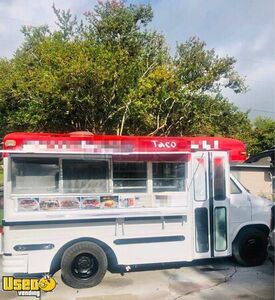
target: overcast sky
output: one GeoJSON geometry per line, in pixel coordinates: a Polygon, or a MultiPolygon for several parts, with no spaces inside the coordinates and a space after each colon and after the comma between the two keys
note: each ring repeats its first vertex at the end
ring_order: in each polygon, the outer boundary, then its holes
{"type": "MultiPolygon", "coordinates": [[[[215,48],[218,54],[234,56],[237,60],[237,69],[241,75],[245,76],[250,90],[245,94],[239,95],[229,91],[224,93],[244,111],[251,109],[250,117],[253,118],[258,115],[262,115],[275,118],[275,0],[269,0],[150,0],[128,1],[126,3],[151,3],[154,13],[154,18],[151,27],[163,33],[173,51],[177,42],[185,41],[191,36],[197,36],[206,42],[208,48],[215,48]]],[[[22,41],[22,35],[20,29],[22,25],[39,25],[48,24],[55,29],[55,17],[51,8],[53,1],[58,8],[66,9],[70,8],[72,12],[80,16],[86,11],[91,9],[97,1],[93,0],[0,0],[0,57],[6,57],[11,58],[14,52],[22,41]]]]}

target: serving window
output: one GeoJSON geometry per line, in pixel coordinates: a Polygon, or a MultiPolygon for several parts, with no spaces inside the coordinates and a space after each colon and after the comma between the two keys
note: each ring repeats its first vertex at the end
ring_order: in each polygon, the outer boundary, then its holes
{"type": "Polygon", "coordinates": [[[97,160],[95,161],[91,160],[69,159],[62,159],[62,169],[63,191],[65,193],[97,193],[108,192],[109,188],[108,187],[109,174],[108,167],[108,161],[103,161],[97,160]]]}
{"type": "Polygon", "coordinates": [[[143,193],[147,191],[147,162],[113,162],[113,188],[114,192],[119,193],[143,193]]]}
{"type": "Polygon", "coordinates": [[[11,171],[12,187],[12,192],[17,193],[25,194],[36,193],[53,193],[58,192],[59,188],[59,162],[57,158],[27,158],[17,157],[12,159],[11,171]]]}
{"type": "Polygon", "coordinates": [[[185,170],[186,164],[181,162],[123,161],[116,161],[112,162],[109,158],[100,157],[96,158],[87,157],[83,158],[55,157],[18,157],[16,156],[11,158],[11,191],[16,200],[15,202],[17,211],[38,211],[82,209],[98,209],[142,207],[144,208],[185,206],[187,199],[180,194],[172,192],[185,192],[185,170]]]}
{"type": "Polygon", "coordinates": [[[176,192],[181,192],[185,191],[185,165],[184,163],[166,162],[156,162],[158,163],[153,163],[153,192],[169,192],[167,191],[176,192]]]}

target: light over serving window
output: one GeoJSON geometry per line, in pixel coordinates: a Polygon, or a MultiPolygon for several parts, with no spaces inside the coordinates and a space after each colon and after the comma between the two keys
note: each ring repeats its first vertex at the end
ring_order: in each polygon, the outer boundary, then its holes
{"type": "Polygon", "coordinates": [[[92,160],[70,159],[63,159],[62,163],[63,191],[65,193],[95,193],[108,192],[108,182],[109,178],[108,165],[108,161],[92,160]]]}
{"type": "Polygon", "coordinates": [[[172,191],[177,192],[184,191],[185,189],[185,165],[182,163],[167,163],[162,162],[158,163],[153,163],[153,191],[156,192],[163,192],[172,191]]]}
{"type": "Polygon", "coordinates": [[[40,158],[16,157],[12,159],[12,169],[11,173],[12,185],[12,192],[22,194],[47,193],[51,193],[58,192],[59,186],[59,166],[57,158],[40,158]]]}
{"type": "Polygon", "coordinates": [[[113,162],[113,186],[114,192],[119,192],[123,193],[134,192],[138,193],[147,191],[147,164],[144,162],[113,162]]]}

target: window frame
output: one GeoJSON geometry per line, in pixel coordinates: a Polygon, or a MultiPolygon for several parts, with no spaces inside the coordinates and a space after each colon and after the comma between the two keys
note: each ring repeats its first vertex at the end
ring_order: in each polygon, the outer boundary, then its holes
{"type": "Polygon", "coordinates": [[[95,160],[95,161],[102,160],[107,161],[108,163],[109,178],[108,183],[108,190],[105,192],[100,193],[106,195],[119,194],[153,194],[151,195],[160,194],[179,194],[186,193],[188,172],[188,164],[183,161],[141,161],[122,161],[132,163],[137,162],[142,162],[146,163],[146,192],[114,192],[113,184],[114,180],[113,175],[113,162],[120,162],[112,160],[112,155],[88,155],[84,154],[80,155],[66,154],[67,155],[62,154],[58,155],[54,154],[37,154],[33,155],[27,154],[11,154],[8,159],[8,177],[7,188],[8,194],[14,197],[23,197],[28,195],[32,197],[36,197],[40,195],[47,196],[63,196],[61,195],[72,196],[80,195],[87,196],[92,196],[100,194],[98,193],[65,193],[64,188],[62,163],[64,159],[71,159],[78,160],[76,159],[95,160]],[[54,158],[58,159],[59,163],[59,176],[58,180],[59,186],[59,191],[54,193],[29,193],[25,194],[14,192],[12,190],[12,180],[11,176],[12,170],[12,159],[17,157],[22,158],[54,158]],[[183,164],[184,166],[185,177],[183,177],[185,189],[182,191],[168,191],[158,192],[153,190],[153,163],[164,163],[183,164]]]}
{"type": "Polygon", "coordinates": [[[65,159],[71,159],[76,160],[85,157],[85,160],[89,160],[98,161],[100,160],[107,161],[108,165],[108,173],[109,177],[108,181],[107,186],[108,187],[106,192],[100,192],[105,195],[110,195],[113,193],[112,186],[112,174],[111,170],[112,162],[111,157],[107,155],[94,155],[92,156],[83,154],[78,156],[69,154],[67,155],[57,155],[51,154],[47,155],[43,154],[37,154],[33,155],[25,154],[13,154],[9,156],[8,166],[8,191],[11,196],[16,197],[21,196],[23,197],[28,195],[34,197],[41,195],[46,196],[63,196],[61,195],[72,196],[78,195],[89,196],[97,195],[100,193],[80,193],[82,192],[76,193],[64,193],[64,189],[62,162],[65,159]],[[59,189],[56,193],[17,193],[12,191],[12,158],[21,158],[54,158],[58,159],[59,163],[59,176],[58,181],[59,185],[59,189]]]}

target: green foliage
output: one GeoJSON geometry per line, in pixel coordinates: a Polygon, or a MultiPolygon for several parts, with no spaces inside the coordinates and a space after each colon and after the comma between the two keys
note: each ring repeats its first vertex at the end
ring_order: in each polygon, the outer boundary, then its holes
{"type": "Polygon", "coordinates": [[[250,154],[255,154],[260,152],[266,150],[270,149],[275,146],[275,120],[270,118],[257,117],[255,120],[252,133],[253,139],[250,144],[249,146],[249,150],[250,154]]]}
{"type": "Polygon", "coordinates": [[[95,6],[94,10],[85,12],[83,19],[79,20],[68,11],[62,11],[53,6],[57,19],[58,30],[51,32],[47,26],[35,27],[23,27],[24,41],[11,60],[0,59],[0,135],[16,130],[31,131],[47,131],[66,132],[76,130],[88,130],[95,133],[125,134],[174,135],[196,135],[201,134],[227,136],[248,139],[252,126],[246,114],[241,112],[221,94],[224,88],[230,88],[237,93],[245,92],[246,88],[244,81],[235,70],[235,59],[231,57],[219,57],[213,49],[208,50],[204,42],[195,37],[178,45],[175,57],[170,54],[163,35],[147,28],[153,17],[151,5],[133,5],[125,6],[123,2],[112,0],[95,6]]]}
{"type": "Polygon", "coordinates": [[[179,78],[186,86],[186,87],[192,91],[209,91],[215,93],[220,92],[222,88],[231,88],[234,92],[238,93],[246,91],[246,87],[244,81],[234,69],[234,65],[237,61],[232,57],[225,56],[221,58],[216,55],[214,49],[208,50],[205,49],[206,43],[195,37],[193,37],[188,41],[178,45],[175,62],[177,69],[177,74],[179,78]]]}

